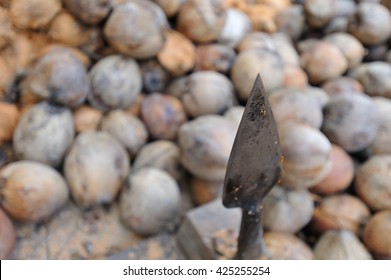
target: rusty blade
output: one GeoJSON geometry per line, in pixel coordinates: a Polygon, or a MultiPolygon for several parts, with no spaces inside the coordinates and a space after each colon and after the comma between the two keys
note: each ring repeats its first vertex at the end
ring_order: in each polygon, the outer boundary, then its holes
{"type": "Polygon", "coordinates": [[[258,75],[254,84],[239,126],[230,156],[225,177],[223,199],[223,203],[225,207],[241,207],[246,204],[259,203],[263,198],[277,182],[281,173],[280,161],[281,155],[279,144],[279,140],[276,125],[270,105],[268,101],[260,75],[258,75]]]}

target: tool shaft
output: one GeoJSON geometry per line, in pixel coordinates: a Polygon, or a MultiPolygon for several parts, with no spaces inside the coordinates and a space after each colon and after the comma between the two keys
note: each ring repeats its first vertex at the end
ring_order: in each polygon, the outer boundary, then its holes
{"type": "Polygon", "coordinates": [[[243,260],[247,260],[258,259],[265,254],[265,248],[262,237],[263,236],[262,221],[262,206],[258,202],[254,202],[243,206],[242,208],[242,218],[239,236],[238,241],[238,249],[236,254],[235,259],[243,260]]]}

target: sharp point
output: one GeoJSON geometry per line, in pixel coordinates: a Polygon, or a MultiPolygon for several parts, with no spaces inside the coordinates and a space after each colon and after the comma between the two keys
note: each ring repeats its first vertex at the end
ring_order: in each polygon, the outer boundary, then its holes
{"type": "Polygon", "coordinates": [[[260,74],[258,73],[256,77],[256,79],[253,85],[253,86],[250,96],[254,94],[252,93],[258,92],[259,89],[261,91],[263,95],[265,95],[265,91],[262,79],[260,74]]]}
{"type": "Polygon", "coordinates": [[[262,78],[260,74],[258,72],[256,79],[254,83],[254,87],[255,85],[258,89],[260,87],[262,88],[264,87],[263,84],[262,78]]]}
{"type": "Polygon", "coordinates": [[[262,79],[260,73],[258,73],[256,77],[256,81],[254,82],[259,83],[259,82],[262,83],[262,79]]]}

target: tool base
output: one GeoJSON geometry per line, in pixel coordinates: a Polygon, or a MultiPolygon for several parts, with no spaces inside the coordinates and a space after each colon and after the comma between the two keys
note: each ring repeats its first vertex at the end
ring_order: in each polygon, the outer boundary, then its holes
{"type": "Polygon", "coordinates": [[[227,209],[223,206],[221,200],[218,199],[209,203],[193,209],[188,212],[184,221],[181,226],[177,235],[177,239],[180,246],[188,259],[226,259],[232,258],[236,251],[237,237],[239,232],[241,217],[241,211],[239,208],[227,209]]]}

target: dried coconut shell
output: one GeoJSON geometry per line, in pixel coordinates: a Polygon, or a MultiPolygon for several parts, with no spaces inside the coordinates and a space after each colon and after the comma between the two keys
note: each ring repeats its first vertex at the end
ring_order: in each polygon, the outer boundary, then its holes
{"type": "Polygon", "coordinates": [[[89,101],[92,106],[103,111],[118,109],[124,109],[130,106],[134,101],[141,90],[142,82],[141,72],[138,64],[134,59],[121,55],[110,55],[98,61],[91,69],[89,73],[89,77],[91,82],[91,89],[88,98],[89,101]]]}
{"type": "Polygon", "coordinates": [[[63,207],[69,196],[69,191],[66,182],[59,172],[51,167],[38,162],[28,161],[19,161],[9,164],[0,170],[0,195],[1,199],[0,204],[10,216],[17,220],[38,222],[47,219],[62,207],[63,207]]]}
{"type": "Polygon", "coordinates": [[[233,64],[234,59],[236,55],[235,51],[230,47],[225,45],[219,44],[207,44],[203,45],[197,46],[196,51],[196,56],[195,71],[205,71],[209,70],[218,72],[223,73],[228,73],[231,68],[233,64]]]}
{"type": "Polygon", "coordinates": [[[298,238],[294,235],[289,233],[273,232],[266,232],[264,235],[264,242],[267,249],[268,258],[276,260],[309,260],[314,259],[314,255],[310,247],[304,242],[298,238]]]}
{"type": "Polygon", "coordinates": [[[4,260],[8,258],[11,254],[15,246],[16,240],[16,235],[14,226],[12,222],[5,212],[0,208],[0,260],[4,260]]]}
{"type": "Polygon", "coordinates": [[[342,76],[332,80],[330,80],[326,82],[322,85],[322,88],[330,97],[345,93],[346,92],[363,92],[364,90],[362,84],[356,80],[350,77],[346,76],[342,76]]]}
{"type": "Polygon", "coordinates": [[[223,190],[223,183],[221,182],[216,182],[205,180],[198,178],[194,177],[192,180],[192,196],[194,201],[197,205],[201,205],[212,201],[222,196],[223,190]]]}
{"type": "Polygon", "coordinates": [[[360,40],[363,44],[370,45],[374,45],[385,42],[390,38],[391,34],[391,14],[389,10],[385,7],[379,3],[371,3],[366,1],[358,4],[353,15],[349,18],[349,22],[348,31],[354,36],[360,40]]]}
{"type": "Polygon", "coordinates": [[[332,144],[330,155],[331,169],[327,176],[320,182],[314,186],[310,189],[312,192],[325,195],[332,194],[342,191],[348,188],[353,180],[354,176],[354,164],[352,158],[340,147],[336,145],[332,144]]]}
{"type": "Polygon", "coordinates": [[[284,67],[284,74],[283,87],[288,88],[303,88],[307,86],[308,84],[308,77],[304,70],[301,68],[297,66],[290,64],[286,64],[284,67]]]}
{"type": "Polygon", "coordinates": [[[49,99],[60,104],[71,107],[76,107],[82,104],[85,100],[89,91],[89,82],[85,67],[79,59],[74,54],[70,49],[62,47],[64,48],[53,48],[41,57],[27,77],[26,87],[22,88],[22,92],[31,92],[39,97],[43,99],[49,99]]]}
{"type": "Polygon", "coordinates": [[[273,33],[277,31],[277,27],[275,23],[274,18],[277,12],[274,8],[264,4],[255,4],[257,5],[252,5],[248,7],[245,11],[246,13],[249,17],[252,24],[253,29],[257,31],[261,31],[269,33],[273,33]]]}
{"type": "Polygon", "coordinates": [[[13,135],[13,145],[17,158],[21,159],[38,161],[57,168],[61,164],[66,152],[72,143],[75,135],[72,113],[68,108],[45,102],[45,101],[32,106],[27,112],[22,115],[13,135]]]}
{"type": "Polygon", "coordinates": [[[323,40],[332,44],[336,46],[342,53],[346,57],[348,65],[348,69],[351,69],[359,65],[362,61],[364,57],[365,53],[365,49],[361,42],[351,35],[347,33],[343,32],[336,32],[328,35],[323,38],[323,40]]]}
{"type": "Polygon", "coordinates": [[[272,36],[269,34],[265,32],[251,32],[247,34],[246,34],[240,43],[237,47],[237,49],[239,53],[249,49],[262,48],[269,49],[267,50],[272,51],[277,52],[277,48],[276,43],[272,36]]]}
{"type": "Polygon", "coordinates": [[[292,4],[286,8],[281,10],[276,14],[275,19],[276,24],[279,32],[286,34],[293,40],[298,40],[301,36],[303,32],[305,25],[305,18],[303,6],[299,4],[292,4]]]}
{"type": "Polygon", "coordinates": [[[66,152],[72,143],[75,135],[72,113],[68,108],[49,103],[44,101],[33,106],[26,112],[22,115],[13,135],[13,147],[17,158],[21,159],[38,161],[57,168],[61,164],[66,152]]]}
{"type": "Polygon", "coordinates": [[[373,141],[376,135],[377,130],[379,126],[379,114],[376,105],[366,94],[348,92],[347,93],[333,97],[324,108],[324,121],[322,126],[322,130],[332,142],[342,147],[348,152],[357,152],[362,150],[369,146],[373,141]]]}
{"type": "Polygon", "coordinates": [[[337,77],[343,74],[347,70],[348,64],[347,60],[341,51],[337,47],[330,43],[323,41],[319,41],[311,44],[301,50],[300,56],[301,64],[304,69],[308,75],[309,81],[313,84],[319,84],[326,81],[337,77]]]}
{"type": "Polygon", "coordinates": [[[83,132],[78,135],[65,158],[64,167],[64,174],[67,181],[73,198],[78,205],[83,208],[89,208],[101,204],[106,204],[111,203],[119,192],[129,172],[130,166],[129,158],[124,147],[113,137],[109,134],[105,132],[83,132]]]}
{"type": "Polygon", "coordinates": [[[284,158],[282,165],[283,169],[281,180],[281,185],[297,188],[308,188],[322,181],[327,175],[331,168],[330,154],[331,148],[331,142],[317,129],[304,124],[291,122],[287,122],[279,127],[279,135],[282,154],[284,158]]]}
{"type": "Polygon", "coordinates": [[[112,0],[63,0],[64,6],[68,10],[77,18],[82,22],[86,24],[93,25],[97,24],[103,21],[108,15],[112,8],[112,0]]]}
{"type": "Polygon", "coordinates": [[[214,114],[218,114],[222,113],[231,107],[236,103],[236,98],[233,85],[229,79],[223,74],[213,71],[202,71],[198,72],[195,72],[188,76],[182,77],[175,80],[170,84],[166,91],[168,93],[178,98],[182,101],[185,111],[191,117],[197,117],[203,115],[214,114]]]}
{"type": "Polygon", "coordinates": [[[214,181],[223,181],[230,153],[236,133],[236,127],[232,122],[221,116],[213,115],[205,115],[197,118],[182,125],[179,131],[178,143],[181,150],[181,161],[184,167],[191,173],[197,177],[207,180],[214,181]]]}
{"type": "Polygon", "coordinates": [[[125,225],[140,235],[150,235],[155,234],[161,231],[172,229],[177,222],[180,214],[181,199],[179,187],[174,179],[164,171],[150,167],[146,167],[137,170],[129,175],[127,182],[129,183],[123,190],[120,196],[120,200],[119,204],[120,208],[121,220],[125,225]]]}
{"type": "Polygon", "coordinates": [[[181,76],[193,69],[196,60],[195,47],[191,41],[186,37],[179,32],[172,30],[166,33],[166,41],[163,47],[157,55],[157,58],[160,63],[171,75],[176,76],[181,76]]]}
{"type": "MultiPolygon", "coordinates": [[[[37,50],[36,56],[33,60],[33,62],[36,62],[36,60],[42,57],[48,53],[56,49],[60,48],[64,48],[64,45],[57,43],[46,42],[44,45],[39,47],[40,48],[34,47],[38,49],[37,50]]],[[[91,65],[91,60],[88,56],[88,55],[78,48],[70,47],[65,47],[77,58],[78,58],[83,65],[85,69],[88,69],[91,65]]]]}
{"type": "Polygon", "coordinates": [[[145,167],[153,167],[164,171],[171,175],[174,179],[179,180],[183,177],[184,170],[180,162],[180,150],[178,146],[173,142],[165,140],[158,140],[149,143],[143,146],[139,151],[134,161],[133,166],[134,169],[139,169],[145,167]]]}
{"type": "Polygon", "coordinates": [[[371,218],[366,226],[364,233],[364,242],[370,252],[378,259],[384,259],[391,260],[391,211],[385,210],[377,213],[371,218]]]}
{"type": "Polygon", "coordinates": [[[217,39],[222,31],[227,15],[227,9],[224,4],[224,0],[209,1],[211,0],[187,0],[178,13],[177,24],[178,31],[182,32],[188,38],[195,42],[210,42],[217,39]]]}
{"type": "Polygon", "coordinates": [[[327,1],[317,0],[306,0],[303,5],[306,17],[307,22],[311,27],[318,28],[322,28],[333,19],[337,15],[338,11],[338,0],[331,0],[327,1]]]}
{"type": "Polygon", "coordinates": [[[391,155],[377,155],[371,157],[369,160],[365,162],[357,169],[355,179],[355,189],[358,195],[371,209],[376,211],[383,210],[391,210],[391,184],[389,183],[391,179],[391,155]]]}
{"type": "Polygon", "coordinates": [[[237,9],[231,9],[231,8],[227,10],[227,14],[224,26],[218,38],[218,42],[227,46],[234,48],[238,46],[243,39],[245,35],[252,31],[252,27],[251,22],[249,18],[246,14],[241,11],[237,9]]]}
{"type": "Polygon", "coordinates": [[[370,218],[370,212],[367,206],[357,197],[347,194],[340,194],[326,197],[322,199],[318,206],[315,209],[310,226],[311,229],[317,233],[323,233],[331,229],[345,229],[349,230],[357,235],[362,233],[361,231],[369,218],[370,218]]]}
{"type": "Polygon", "coordinates": [[[304,90],[291,88],[285,88],[283,89],[278,89],[272,92],[269,97],[269,101],[273,110],[274,117],[278,126],[282,126],[285,122],[291,121],[308,125],[315,128],[319,128],[322,124],[323,119],[322,108],[317,96],[310,94],[304,90]]]}
{"type": "Polygon", "coordinates": [[[103,117],[101,125],[101,130],[107,132],[121,143],[127,150],[130,156],[133,158],[144,144],[146,143],[148,138],[148,134],[147,129],[145,125],[141,120],[134,116],[124,111],[120,110],[113,110],[103,117]]]}
{"type": "Polygon", "coordinates": [[[179,99],[178,99],[173,96],[156,93],[148,95],[144,98],[141,104],[141,115],[145,125],[151,137],[154,139],[175,140],[177,137],[179,127],[186,122],[187,118],[184,107],[179,99]]]}
{"type": "Polygon", "coordinates": [[[357,237],[357,236],[348,230],[330,230],[323,234],[317,242],[314,248],[315,258],[322,260],[371,260],[372,257],[365,247],[357,237]]]}
{"type": "Polygon", "coordinates": [[[263,211],[264,226],[265,230],[276,232],[296,233],[306,225],[311,219],[314,208],[314,204],[310,193],[306,190],[295,190],[286,188],[279,186],[275,186],[265,198],[263,202],[264,212],[263,211]]]}
{"type": "Polygon", "coordinates": [[[9,13],[8,15],[7,10],[0,7],[0,50],[12,43],[15,34],[12,27],[12,24],[9,18],[9,13]]]}
{"type": "Polygon", "coordinates": [[[87,28],[82,25],[70,14],[66,12],[62,12],[55,17],[51,23],[48,34],[54,41],[68,46],[79,46],[85,42],[87,28]]]}
{"type": "Polygon", "coordinates": [[[371,146],[371,149],[374,154],[391,154],[391,118],[390,120],[391,114],[391,100],[387,98],[383,97],[375,97],[372,99],[375,103],[379,111],[380,119],[380,124],[378,129],[374,140],[371,146]]]}
{"type": "Polygon", "coordinates": [[[10,16],[13,23],[16,26],[23,29],[39,29],[47,27],[49,23],[61,9],[61,0],[33,0],[29,1],[19,0],[13,0],[10,5],[9,12],[10,10],[10,16]]]}
{"type": "Polygon", "coordinates": [[[163,10],[165,13],[167,17],[171,17],[177,14],[180,9],[186,1],[184,0],[154,0],[163,10]]]}
{"type": "Polygon", "coordinates": [[[135,58],[144,59],[155,56],[163,47],[165,40],[165,32],[168,28],[167,19],[162,9],[158,5],[151,1],[131,0],[118,5],[114,6],[113,10],[104,25],[103,32],[109,44],[118,52],[135,58]]]}
{"type": "Polygon", "coordinates": [[[143,91],[147,93],[158,92],[164,92],[169,81],[171,77],[167,70],[157,61],[156,58],[140,61],[139,65],[141,70],[142,76],[143,91]]]}
{"type": "Polygon", "coordinates": [[[391,74],[391,64],[383,61],[376,61],[374,62],[364,63],[360,65],[356,68],[352,70],[349,74],[363,85],[365,92],[366,93],[371,96],[380,96],[390,98],[391,96],[391,81],[388,79],[391,74]]]}
{"type": "Polygon", "coordinates": [[[103,116],[103,113],[99,110],[87,105],[83,105],[76,109],[73,113],[74,124],[76,133],[92,131],[96,131],[99,127],[103,116]]]}
{"type": "Polygon", "coordinates": [[[2,102],[0,102],[0,144],[3,142],[11,140],[12,138],[13,133],[17,125],[19,118],[19,112],[17,106],[13,104],[2,102]]]}
{"type": "Polygon", "coordinates": [[[300,59],[297,50],[296,50],[294,45],[290,38],[286,35],[282,33],[275,33],[272,35],[272,39],[276,47],[276,50],[281,57],[284,63],[285,64],[289,64],[293,65],[300,66],[300,59]]]}
{"type": "Polygon", "coordinates": [[[9,66],[7,61],[1,56],[0,57],[0,73],[1,71],[2,75],[0,75],[0,100],[4,100],[4,96],[8,88],[11,87],[13,81],[15,77],[15,70],[10,67],[9,66]]]}

